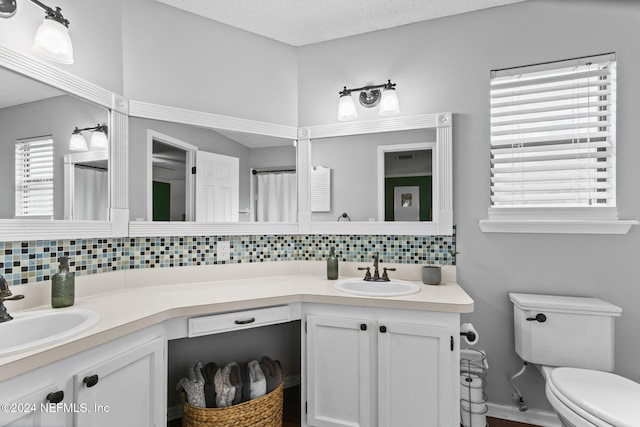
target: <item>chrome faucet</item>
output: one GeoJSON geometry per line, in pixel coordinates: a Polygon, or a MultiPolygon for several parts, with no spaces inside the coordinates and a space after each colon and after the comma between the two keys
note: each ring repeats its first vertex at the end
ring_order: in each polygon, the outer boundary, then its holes
{"type": "Polygon", "coordinates": [[[24,298],[24,295],[13,295],[9,289],[8,284],[4,278],[4,277],[0,275],[0,323],[8,321],[14,319],[7,311],[4,305],[4,301],[11,300],[19,300],[24,298]]]}
{"type": "Polygon", "coordinates": [[[365,276],[363,280],[368,281],[390,281],[387,271],[395,271],[395,268],[383,268],[383,274],[384,275],[380,276],[379,271],[379,252],[375,252],[373,256],[374,264],[373,263],[374,271],[373,277],[370,271],[370,267],[358,267],[358,270],[366,270],[365,276]]]}

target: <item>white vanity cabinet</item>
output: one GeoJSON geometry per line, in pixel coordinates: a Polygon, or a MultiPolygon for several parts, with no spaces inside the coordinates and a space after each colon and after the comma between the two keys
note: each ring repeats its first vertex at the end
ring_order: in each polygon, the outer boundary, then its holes
{"type": "Polygon", "coordinates": [[[0,426],[23,427],[76,427],[123,426],[158,427],[166,425],[166,362],[164,356],[167,341],[161,328],[152,327],[148,330],[140,331],[10,379],[0,383],[0,412],[0,426]]]}
{"type": "Polygon", "coordinates": [[[394,427],[401,426],[424,427],[443,427],[459,425],[458,391],[459,336],[459,314],[313,304],[305,308],[306,329],[303,352],[303,390],[306,414],[306,426],[323,427],[363,426],[394,427]]]}
{"type": "Polygon", "coordinates": [[[27,379],[28,374],[4,382],[0,387],[0,425],[6,427],[24,427],[65,426],[70,424],[68,415],[58,410],[59,404],[70,403],[69,397],[73,394],[57,381],[53,372],[41,371],[37,378],[31,374],[32,381],[27,379]]]}
{"type": "Polygon", "coordinates": [[[102,360],[101,362],[80,371],[73,376],[76,401],[82,410],[75,413],[76,418],[74,425],[78,427],[115,426],[161,426],[165,423],[163,399],[166,382],[163,358],[164,354],[165,342],[164,338],[157,338],[102,360]]]}

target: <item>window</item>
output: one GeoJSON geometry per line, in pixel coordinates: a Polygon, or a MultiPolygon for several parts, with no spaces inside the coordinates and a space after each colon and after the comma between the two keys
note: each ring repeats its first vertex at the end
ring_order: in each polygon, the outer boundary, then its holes
{"type": "Polygon", "coordinates": [[[491,146],[491,201],[488,219],[510,220],[616,220],[616,131],[616,64],[615,53],[509,69],[492,71],[490,92],[491,146]]]}
{"type": "Polygon", "coordinates": [[[49,137],[32,138],[27,140],[19,140],[15,145],[15,178],[16,186],[15,213],[16,217],[40,217],[53,218],[53,139],[49,137]]]}

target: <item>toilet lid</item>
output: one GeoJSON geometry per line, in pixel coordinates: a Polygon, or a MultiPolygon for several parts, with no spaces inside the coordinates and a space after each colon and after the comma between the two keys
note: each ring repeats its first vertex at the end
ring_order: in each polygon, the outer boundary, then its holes
{"type": "Polygon", "coordinates": [[[637,408],[640,401],[640,384],[623,377],[607,372],[574,368],[556,368],[551,372],[549,379],[554,387],[554,393],[558,398],[569,406],[574,405],[595,417],[617,427],[635,427],[640,426],[640,413],[637,408]]]}

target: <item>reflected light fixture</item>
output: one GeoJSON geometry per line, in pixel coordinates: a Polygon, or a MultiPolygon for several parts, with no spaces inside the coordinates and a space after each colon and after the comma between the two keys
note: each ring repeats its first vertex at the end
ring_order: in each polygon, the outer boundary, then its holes
{"type": "MultiPolygon", "coordinates": [[[[45,11],[45,18],[36,33],[32,49],[37,53],[46,58],[53,61],[64,64],[73,64],[73,46],[68,32],[69,22],[61,13],[61,8],[56,7],[55,10],[49,7],[37,0],[29,0],[34,4],[45,11]]],[[[0,17],[5,18],[9,18],[16,14],[17,5],[15,0],[0,0],[0,17]]]]}
{"type": "Polygon", "coordinates": [[[338,108],[338,120],[343,121],[351,120],[357,118],[357,112],[355,104],[351,95],[352,92],[359,92],[359,101],[362,106],[366,108],[371,108],[380,105],[379,110],[379,114],[383,116],[392,116],[399,113],[399,104],[395,88],[396,84],[388,80],[388,82],[380,85],[371,85],[353,89],[349,89],[345,86],[343,90],[339,92],[340,98],[338,108]]]}
{"type": "Polygon", "coordinates": [[[102,125],[98,124],[97,126],[80,129],[77,126],[72,133],[69,143],[69,149],[75,151],[88,151],[90,147],[100,149],[108,149],[108,142],[107,133],[108,129],[106,125],[102,125]],[[83,132],[92,132],[89,146],[86,140],[82,133],[83,132]]]}

